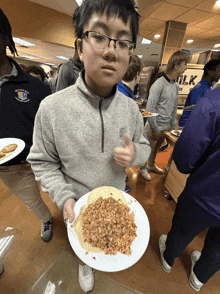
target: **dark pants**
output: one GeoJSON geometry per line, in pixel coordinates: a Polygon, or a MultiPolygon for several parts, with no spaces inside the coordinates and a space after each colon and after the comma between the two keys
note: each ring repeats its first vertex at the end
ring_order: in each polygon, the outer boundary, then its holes
{"type": "Polygon", "coordinates": [[[182,201],[178,201],[174,216],[172,222],[172,227],[167,237],[166,244],[166,249],[164,252],[164,257],[167,262],[170,266],[173,266],[175,258],[180,256],[188,244],[201,232],[207,228],[209,228],[204,244],[200,259],[196,263],[193,270],[196,276],[200,282],[205,283],[220,269],[220,227],[211,227],[211,224],[203,218],[201,216],[196,210],[195,205],[193,210],[190,205],[187,207],[180,202],[182,201]]]}

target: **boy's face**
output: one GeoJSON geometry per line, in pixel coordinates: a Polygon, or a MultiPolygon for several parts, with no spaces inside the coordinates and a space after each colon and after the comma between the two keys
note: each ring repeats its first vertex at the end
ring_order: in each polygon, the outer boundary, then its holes
{"type": "Polygon", "coordinates": [[[180,78],[178,77],[182,76],[185,71],[186,69],[187,71],[187,64],[184,60],[180,65],[176,65],[177,74],[177,78],[180,78]]]}
{"type": "MultiPolygon", "coordinates": [[[[104,51],[97,48],[96,46],[92,45],[89,38],[86,37],[81,40],[79,39],[77,44],[80,60],[84,63],[85,73],[85,80],[87,85],[92,92],[101,97],[108,97],[111,93],[114,85],[120,82],[126,71],[130,60],[129,52],[126,54],[121,54],[121,52],[118,48],[114,48],[114,41],[111,41],[109,46],[104,51]],[[80,42],[82,42],[82,49],[80,49],[80,42]]],[[[117,17],[111,17],[107,19],[107,16],[104,14],[93,14],[88,22],[84,28],[84,33],[87,31],[93,31],[104,34],[111,38],[116,39],[120,39],[132,41],[132,35],[130,29],[130,19],[126,25],[121,19],[117,17]]]]}

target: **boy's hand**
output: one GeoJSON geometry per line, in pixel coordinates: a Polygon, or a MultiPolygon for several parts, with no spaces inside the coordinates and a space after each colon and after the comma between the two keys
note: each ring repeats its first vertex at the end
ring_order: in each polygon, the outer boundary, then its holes
{"type": "Polygon", "coordinates": [[[114,158],[117,164],[124,167],[128,167],[133,159],[135,153],[134,148],[134,146],[131,140],[130,139],[128,134],[126,134],[124,138],[125,143],[124,147],[119,147],[114,149],[114,158]]]}
{"type": "Polygon", "coordinates": [[[76,202],[74,199],[69,199],[69,201],[68,199],[64,205],[63,212],[63,214],[64,220],[68,218],[70,223],[73,222],[73,221],[75,217],[75,215],[73,211],[73,208],[76,202]]]}

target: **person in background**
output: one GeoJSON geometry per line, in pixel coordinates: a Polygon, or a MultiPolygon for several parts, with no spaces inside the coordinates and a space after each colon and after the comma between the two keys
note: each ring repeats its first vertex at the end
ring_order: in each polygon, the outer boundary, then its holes
{"type": "MultiPolygon", "coordinates": [[[[213,83],[217,83],[220,78],[220,59],[213,59],[208,62],[204,67],[204,73],[202,78],[200,82],[196,85],[193,88],[189,93],[186,100],[185,105],[184,107],[193,106],[191,105],[196,105],[200,98],[203,96],[212,89],[213,83]]],[[[191,112],[191,111],[184,110],[179,120],[179,125],[180,127],[184,127],[187,120],[191,112]]]]}
{"type": "Polygon", "coordinates": [[[43,68],[39,66],[35,66],[35,65],[33,66],[29,66],[26,68],[26,72],[27,72],[31,75],[37,78],[45,84],[50,92],[51,94],[51,88],[49,84],[47,79],[47,75],[43,68]]]}
{"type": "MultiPolygon", "coordinates": [[[[129,64],[126,72],[124,76],[118,85],[118,90],[124,94],[128,97],[132,98],[134,100],[135,98],[133,94],[135,87],[139,83],[140,79],[140,75],[142,68],[142,64],[141,60],[138,56],[134,55],[132,55],[130,59],[130,63],[129,64]]],[[[129,187],[131,186],[126,185],[125,190],[125,192],[129,192],[131,188],[129,187]]],[[[128,177],[126,177],[126,182],[128,179],[128,177]]]]}
{"type": "Polygon", "coordinates": [[[56,92],[57,92],[64,89],[69,86],[74,85],[79,75],[79,74],[83,69],[83,64],[80,60],[78,53],[77,46],[77,39],[75,42],[75,52],[73,58],[70,58],[67,62],[63,63],[61,67],[59,69],[57,80],[56,88],[56,92]]]}
{"type": "Polygon", "coordinates": [[[52,93],[55,93],[55,89],[56,91],[55,87],[56,83],[56,79],[55,74],[53,70],[50,70],[49,73],[49,77],[48,82],[50,86],[52,93]]]}
{"type": "Polygon", "coordinates": [[[138,84],[140,80],[140,76],[142,68],[142,64],[141,59],[137,56],[132,54],[131,59],[126,72],[122,80],[122,81],[119,82],[118,86],[118,90],[134,100],[135,99],[134,92],[135,86],[138,85],[138,84]]]}
{"type": "MultiPolygon", "coordinates": [[[[32,143],[33,130],[35,115],[38,109],[40,102],[47,96],[51,94],[50,90],[39,80],[22,70],[18,64],[11,58],[6,55],[6,49],[8,46],[12,54],[18,53],[12,38],[12,31],[9,21],[3,11],[0,8],[0,98],[1,102],[0,113],[0,138],[17,138],[25,141],[25,147],[22,152],[12,159],[0,165],[0,179],[20,200],[26,204],[28,209],[42,222],[41,231],[41,237],[44,242],[49,241],[52,236],[52,216],[50,211],[41,197],[39,188],[32,171],[31,166],[26,160],[28,154],[32,143]]],[[[26,221],[28,226],[28,218],[26,221]]]]}
{"type": "MultiPolygon", "coordinates": [[[[170,146],[167,141],[165,137],[163,141],[163,142],[160,148],[159,147],[159,152],[165,152],[170,146]]],[[[162,71],[160,72],[156,75],[156,79],[157,79],[163,76],[165,73],[166,72],[162,71]]]]}
{"type": "Polygon", "coordinates": [[[188,178],[184,189],[178,198],[176,209],[173,217],[171,229],[167,235],[163,234],[159,240],[159,246],[161,259],[161,263],[163,270],[169,273],[174,263],[175,258],[180,256],[186,247],[199,233],[208,228],[208,231],[204,242],[204,246],[201,253],[197,250],[193,251],[191,255],[191,259],[192,265],[189,280],[189,284],[195,291],[199,291],[204,284],[220,269],[220,170],[220,102],[220,87],[206,93],[197,103],[195,108],[188,118],[185,126],[174,148],[173,155],[173,159],[179,171],[185,174],[190,174],[188,178]]]}
{"type": "MultiPolygon", "coordinates": [[[[74,205],[79,198],[96,188],[102,186],[111,186],[123,191],[125,187],[125,180],[126,176],[125,169],[129,166],[136,166],[144,163],[148,158],[150,151],[149,143],[144,134],[143,118],[136,103],[117,90],[117,85],[125,75],[137,38],[139,18],[135,2],[131,0],[124,1],[120,0],[84,0],[74,13],[73,18],[77,40],[77,45],[79,57],[85,68],[80,74],[75,84],[46,98],[41,104],[35,120],[33,143],[28,159],[35,174],[36,179],[40,181],[43,191],[48,192],[51,198],[58,206],[63,213],[64,220],[68,219],[71,224],[75,218],[74,211],[74,205]]],[[[92,290],[94,283],[93,270],[87,265],[79,265],[79,273],[78,277],[81,288],[86,292],[92,290]]]]}
{"type": "Polygon", "coordinates": [[[146,109],[146,111],[159,114],[154,117],[149,117],[145,127],[147,138],[149,139],[151,147],[151,152],[147,165],[147,161],[144,166],[140,166],[139,173],[147,180],[151,180],[151,176],[149,175],[148,170],[153,171],[159,174],[163,174],[163,169],[157,167],[155,161],[158,150],[163,142],[165,137],[164,131],[167,131],[171,129],[175,129],[177,112],[178,99],[178,95],[179,87],[175,81],[179,77],[182,75],[187,68],[187,64],[189,60],[189,53],[182,51],[176,51],[170,56],[165,72],[165,74],[154,82],[150,89],[146,109]]]}

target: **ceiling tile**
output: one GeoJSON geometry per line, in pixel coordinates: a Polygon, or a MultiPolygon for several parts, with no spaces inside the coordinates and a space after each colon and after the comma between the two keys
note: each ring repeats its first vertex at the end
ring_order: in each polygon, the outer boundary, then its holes
{"type": "Polygon", "coordinates": [[[205,0],[207,1],[203,1],[201,4],[197,5],[197,7],[196,8],[200,10],[207,11],[215,13],[220,13],[220,6],[216,6],[215,4],[216,0],[205,0]]]}
{"type": "Polygon", "coordinates": [[[220,19],[220,15],[216,15],[212,17],[200,22],[196,23],[195,26],[196,27],[202,28],[208,30],[215,29],[213,28],[219,27],[220,19]]]}
{"type": "Polygon", "coordinates": [[[156,10],[160,5],[161,7],[162,2],[161,4],[161,0],[160,2],[155,4],[149,5],[149,2],[147,1],[141,1],[144,2],[139,7],[138,12],[139,12],[141,16],[145,16],[146,17],[156,10]]]}
{"type": "Polygon", "coordinates": [[[149,17],[166,21],[170,20],[174,20],[181,15],[189,10],[189,8],[180,6],[179,5],[175,5],[168,3],[164,3],[152,13],[149,16],[149,17]]]}
{"type": "Polygon", "coordinates": [[[202,33],[206,31],[205,29],[204,31],[204,29],[193,26],[187,26],[187,28],[185,34],[186,38],[188,36],[192,37],[190,36],[195,36],[202,33]]]}
{"type": "Polygon", "coordinates": [[[207,30],[201,34],[200,34],[197,36],[203,38],[207,38],[209,39],[213,37],[219,37],[219,41],[220,39],[220,30],[219,32],[214,30],[207,30]]]}
{"type": "Polygon", "coordinates": [[[196,23],[200,21],[202,21],[208,18],[213,16],[213,14],[207,12],[201,11],[194,9],[190,9],[190,10],[178,17],[174,20],[177,21],[184,22],[189,24],[192,23],[196,23]]]}
{"type": "Polygon", "coordinates": [[[60,12],[65,13],[65,11],[62,7],[58,2],[59,1],[53,0],[30,0],[28,1],[33,2],[41,5],[55,10],[60,12]]]}
{"type": "Polygon", "coordinates": [[[140,27],[141,29],[153,31],[156,30],[165,25],[165,21],[161,20],[153,19],[149,18],[146,18],[141,22],[140,27]]]}
{"type": "Polygon", "coordinates": [[[205,0],[192,0],[194,1],[190,0],[168,0],[165,2],[175,4],[183,6],[189,7],[191,8],[196,6],[205,0]]]}

